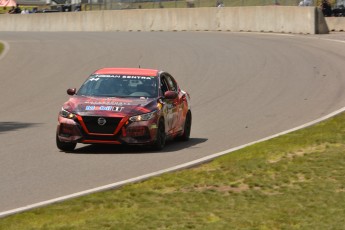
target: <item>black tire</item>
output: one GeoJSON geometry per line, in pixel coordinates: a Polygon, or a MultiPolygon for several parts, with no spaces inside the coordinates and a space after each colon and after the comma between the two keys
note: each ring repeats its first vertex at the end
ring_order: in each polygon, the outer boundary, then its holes
{"type": "Polygon", "coordinates": [[[184,126],[184,130],[182,135],[178,137],[179,140],[184,141],[188,141],[190,138],[191,129],[192,121],[192,116],[191,111],[187,111],[189,112],[187,113],[185,122],[184,126]]]}
{"type": "Polygon", "coordinates": [[[75,148],[77,143],[69,142],[61,142],[58,137],[58,135],[56,135],[56,142],[57,148],[63,151],[68,152],[73,151],[75,148]]]}
{"type": "Polygon", "coordinates": [[[165,145],[166,140],[166,136],[165,129],[164,121],[161,119],[159,122],[157,130],[156,139],[153,145],[152,146],[154,150],[158,150],[158,151],[163,149],[165,145]]]}

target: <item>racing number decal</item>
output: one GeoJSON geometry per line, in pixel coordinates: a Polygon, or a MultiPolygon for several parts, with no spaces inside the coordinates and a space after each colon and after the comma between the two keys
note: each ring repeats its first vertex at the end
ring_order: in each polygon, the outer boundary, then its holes
{"type": "Polygon", "coordinates": [[[125,107],[111,106],[95,106],[91,105],[93,106],[86,106],[85,109],[87,111],[108,111],[121,112],[124,108],[125,107]]]}

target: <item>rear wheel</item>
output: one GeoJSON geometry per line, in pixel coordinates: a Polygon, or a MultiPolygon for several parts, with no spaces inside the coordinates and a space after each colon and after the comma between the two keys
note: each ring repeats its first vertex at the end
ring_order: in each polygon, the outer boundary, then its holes
{"type": "Polygon", "coordinates": [[[156,139],[152,147],[153,147],[154,150],[162,150],[164,148],[166,140],[166,136],[165,129],[164,121],[160,119],[157,130],[156,139]]]}
{"type": "Polygon", "coordinates": [[[58,135],[56,135],[56,142],[57,148],[63,151],[73,151],[75,148],[77,143],[69,142],[61,142],[58,137],[58,135]]]}
{"type": "Polygon", "coordinates": [[[185,121],[183,134],[181,136],[180,135],[178,139],[182,141],[188,141],[190,139],[190,135],[192,122],[192,116],[191,111],[188,111],[187,116],[186,114],[186,119],[185,121]]]}

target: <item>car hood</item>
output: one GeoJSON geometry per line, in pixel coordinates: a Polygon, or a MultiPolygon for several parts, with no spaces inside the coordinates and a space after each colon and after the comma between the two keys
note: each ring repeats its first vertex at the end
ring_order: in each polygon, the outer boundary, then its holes
{"type": "Polygon", "coordinates": [[[83,116],[96,116],[121,117],[130,116],[147,113],[153,111],[157,108],[157,98],[118,98],[114,97],[108,98],[92,97],[88,97],[75,95],[68,100],[63,106],[64,109],[70,112],[83,116]]]}

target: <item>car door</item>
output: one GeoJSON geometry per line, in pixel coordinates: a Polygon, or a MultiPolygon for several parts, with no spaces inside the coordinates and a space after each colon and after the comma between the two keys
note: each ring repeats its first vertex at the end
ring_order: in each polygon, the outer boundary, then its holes
{"type": "Polygon", "coordinates": [[[169,91],[173,91],[177,93],[178,97],[174,99],[167,100],[167,104],[168,103],[170,108],[169,111],[169,133],[173,134],[174,133],[178,132],[180,127],[179,122],[181,118],[182,114],[181,101],[181,94],[179,91],[178,85],[172,76],[166,73],[164,76],[164,81],[169,91]]]}
{"type": "Polygon", "coordinates": [[[172,134],[174,130],[174,121],[176,118],[176,114],[175,101],[174,99],[170,99],[164,98],[164,93],[171,90],[170,86],[168,82],[167,76],[166,74],[162,74],[160,79],[161,85],[161,89],[163,97],[163,101],[165,106],[165,127],[169,134],[172,134]]]}
{"type": "Polygon", "coordinates": [[[183,118],[185,101],[184,98],[185,96],[180,89],[175,79],[170,75],[168,81],[172,85],[173,91],[177,92],[177,97],[174,101],[174,106],[176,110],[175,112],[175,116],[176,116],[174,121],[175,123],[173,124],[174,128],[173,128],[175,133],[176,133],[183,130],[184,120],[183,118]],[[170,82],[169,80],[170,78],[170,82]]]}

